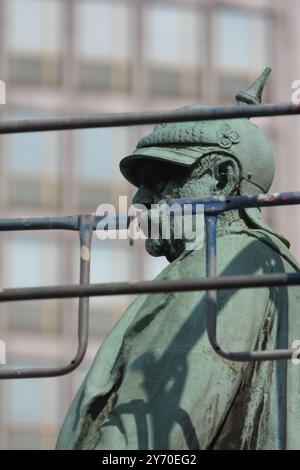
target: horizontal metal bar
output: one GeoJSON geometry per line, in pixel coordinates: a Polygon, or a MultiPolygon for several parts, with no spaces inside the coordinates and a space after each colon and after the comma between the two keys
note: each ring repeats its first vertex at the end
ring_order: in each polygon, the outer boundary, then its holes
{"type": "Polygon", "coordinates": [[[294,115],[300,114],[300,106],[288,102],[286,103],[273,103],[247,106],[247,105],[223,107],[211,107],[200,109],[144,112],[103,114],[78,117],[62,117],[43,119],[7,120],[0,122],[0,134],[66,130],[92,128],[128,126],[172,122],[178,122],[198,120],[232,119],[237,118],[264,117],[271,116],[294,115]]]}
{"type": "Polygon", "coordinates": [[[216,215],[229,210],[234,210],[255,207],[263,207],[280,206],[300,204],[300,192],[284,192],[280,193],[261,194],[256,196],[217,196],[204,199],[181,198],[168,201],[170,205],[174,203],[183,206],[186,204],[191,204],[196,212],[197,205],[204,205],[204,215],[216,215]]]}
{"type": "MultiPolygon", "coordinates": [[[[225,211],[253,207],[265,207],[300,204],[300,192],[282,192],[284,193],[263,194],[256,196],[228,196],[212,197],[204,199],[181,198],[168,201],[170,205],[175,203],[182,207],[186,204],[191,204],[196,213],[197,205],[204,205],[204,215],[220,214],[225,211]]],[[[68,230],[79,231],[79,220],[84,214],[69,216],[28,217],[18,218],[6,218],[0,219],[0,231],[44,230],[68,230]]],[[[114,226],[116,230],[128,228],[131,218],[125,214],[119,214],[115,216],[95,215],[93,230],[106,230],[114,226]],[[105,218],[107,225],[102,224],[100,229],[98,224],[105,218]]]]}
{"type": "Polygon", "coordinates": [[[194,291],[201,291],[215,289],[259,288],[271,286],[277,286],[300,285],[300,273],[279,273],[277,274],[247,275],[238,275],[228,276],[175,280],[123,282],[105,283],[97,283],[85,285],[62,285],[41,287],[4,289],[0,292],[0,302],[60,298],[70,298],[90,296],[99,296],[122,295],[150,293],[175,292],[194,291]]]}
{"type": "MultiPolygon", "coordinates": [[[[66,216],[29,217],[15,218],[0,218],[0,231],[45,230],[62,230],[79,231],[80,227],[79,221],[81,217],[88,216],[92,214],[78,214],[80,215],[66,216]]],[[[127,228],[131,218],[125,214],[119,214],[115,216],[98,216],[93,215],[93,230],[106,230],[113,226],[118,230],[127,228]],[[105,217],[106,226],[99,228],[99,222],[101,222],[104,217],[105,217]]]]}
{"type": "Polygon", "coordinates": [[[39,230],[79,230],[79,220],[80,216],[76,215],[72,216],[58,216],[36,217],[9,218],[4,218],[0,219],[0,231],[6,231],[39,230]]]}

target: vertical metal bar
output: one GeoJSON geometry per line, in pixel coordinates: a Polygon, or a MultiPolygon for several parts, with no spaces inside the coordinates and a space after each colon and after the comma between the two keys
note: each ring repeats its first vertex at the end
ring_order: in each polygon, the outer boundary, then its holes
{"type": "MultiPolygon", "coordinates": [[[[207,277],[216,277],[216,239],[217,219],[217,215],[211,215],[209,216],[205,216],[206,242],[206,273],[207,277]]],[[[218,353],[219,347],[216,341],[216,328],[217,306],[217,292],[214,288],[214,290],[207,290],[206,297],[206,304],[207,308],[206,315],[207,332],[211,345],[216,352],[218,353]]]]}
{"type": "MultiPolygon", "coordinates": [[[[86,285],[89,284],[90,278],[90,268],[91,246],[92,237],[94,221],[94,215],[85,215],[80,217],[79,222],[80,250],[80,284],[86,285]]],[[[78,329],[77,333],[78,337],[78,347],[76,355],[70,363],[77,366],[82,360],[85,354],[87,348],[88,340],[89,312],[89,297],[80,297],[79,302],[78,329]]]]}
{"type": "MultiPolygon", "coordinates": [[[[217,316],[218,312],[217,303],[217,292],[214,288],[213,290],[207,290],[206,299],[206,304],[207,308],[206,315],[207,332],[209,341],[215,352],[224,358],[233,361],[245,362],[250,361],[276,360],[283,359],[292,359],[295,350],[291,349],[279,349],[271,351],[252,351],[230,352],[224,351],[218,342],[217,337],[217,316]]],[[[217,216],[213,215],[208,215],[205,217],[206,231],[206,273],[208,277],[212,277],[216,276],[216,243],[217,216]]]]}

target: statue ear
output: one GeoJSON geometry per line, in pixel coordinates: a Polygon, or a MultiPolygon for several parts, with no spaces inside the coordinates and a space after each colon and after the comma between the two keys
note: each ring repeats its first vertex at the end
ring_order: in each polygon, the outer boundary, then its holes
{"type": "Polygon", "coordinates": [[[215,190],[214,194],[221,194],[225,195],[236,194],[238,191],[240,180],[240,170],[239,166],[237,162],[234,158],[228,157],[223,157],[222,160],[216,160],[215,162],[216,164],[214,168],[214,178],[216,181],[215,190]]]}
{"type": "Polygon", "coordinates": [[[190,174],[190,178],[198,182],[202,186],[206,184],[210,194],[217,195],[223,195],[238,194],[242,175],[242,170],[240,164],[236,158],[230,154],[212,152],[202,157],[194,166],[190,174]],[[208,178],[205,183],[204,182],[204,178],[208,178]]]}

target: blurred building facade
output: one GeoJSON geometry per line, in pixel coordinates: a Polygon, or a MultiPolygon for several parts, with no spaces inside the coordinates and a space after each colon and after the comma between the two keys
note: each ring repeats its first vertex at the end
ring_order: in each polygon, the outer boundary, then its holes
{"type": "MultiPolygon", "coordinates": [[[[233,105],[235,94],[247,86],[267,64],[274,68],[264,96],[265,101],[291,100],[291,82],[300,78],[297,15],[300,11],[299,1],[293,0],[121,0],[0,0],[0,78],[7,84],[7,105],[0,105],[1,119],[54,116],[174,108],[190,103],[233,105]]],[[[0,217],[69,214],[94,211],[101,202],[118,204],[118,195],[132,195],[135,190],[120,177],[118,161],[133,149],[138,138],[149,129],[141,127],[2,136],[0,140],[0,217]]],[[[102,340],[129,303],[128,297],[91,300],[90,343],[85,361],[79,369],[67,377],[43,380],[13,380],[0,383],[0,449],[53,448],[62,419],[102,340]]],[[[7,343],[7,364],[20,366],[55,365],[68,363],[75,350],[77,301],[24,302],[0,305],[0,338],[7,343]]],[[[77,282],[79,261],[78,238],[72,234],[46,231],[41,233],[2,233],[0,239],[0,287],[32,286],[77,282]]],[[[91,282],[104,282],[153,278],[167,262],[145,255],[142,242],[130,248],[127,241],[100,241],[94,236],[91,282]]],[[[278,117],[256,120],[273,142],[277,171],[273,189],[278,191],[299,189],[297,149],[299,137],[297,118],[278,117]]],[[[298,210],[285,208],[265,212],[268,221],[292,241],[292,250],[300,259],[298,210]]]]}

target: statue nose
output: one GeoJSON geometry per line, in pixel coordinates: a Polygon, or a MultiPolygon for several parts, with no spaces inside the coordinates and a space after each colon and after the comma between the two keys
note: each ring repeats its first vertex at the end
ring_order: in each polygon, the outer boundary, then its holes
{"type": "Polygon", "coordinates": [[[135,195],[132,200],[133,204],[141,204],[145,206],[149,209],[154,202],[154,199],[153,192],[149,189],[144,186],[141,186],[138,191],[135,195]]]}

